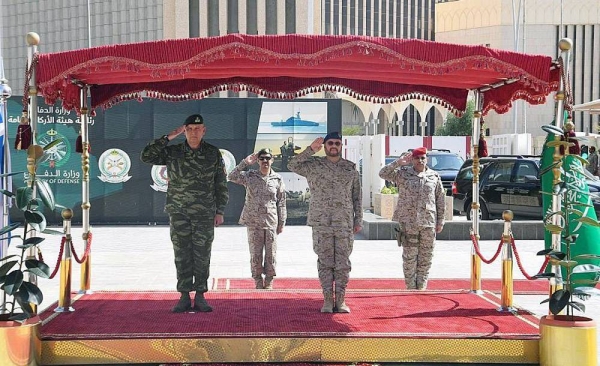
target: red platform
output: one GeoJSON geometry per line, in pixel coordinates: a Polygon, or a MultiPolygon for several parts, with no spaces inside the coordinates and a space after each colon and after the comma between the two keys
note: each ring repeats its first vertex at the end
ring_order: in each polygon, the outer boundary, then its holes
{"type": "MultiPolygon", "coordinates": [[[[317,279],[276,279],[274,290],[254,290],[251,279],[216,279],[206,297],[215,310],[210,313],[192,313],[172,314],[170,309],[178,299],[177,292],[100,292],[82,296],[73,302],[74,312],[58,314],[48,310],[42,314],[43,365],[81,364],[219,362],[411,362],[418,360],[432,362],[476,362],[537,363],[538,319],[530,313],[520,309],[516,314],[496,311],[500,306],[500,298],[490,290],[478,295],[459,287],[470,284],[461,280],[432,280],[427,291],[403,291],[403,281],[398,279],[351,279],[345,300],[352,310],[350,314],[324,314],[319,312],[323,299],[317,279]]],[[[541,292],[536,282],[515,283],[515,291],[541,292]]],[[[483,289],[497,284],[483,281],[483,289]]]]}

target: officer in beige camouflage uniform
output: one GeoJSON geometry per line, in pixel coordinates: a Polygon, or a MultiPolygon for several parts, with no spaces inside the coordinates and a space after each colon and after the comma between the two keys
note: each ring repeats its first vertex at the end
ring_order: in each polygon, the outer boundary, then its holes
{"type": "Polygon", "coordinates": [[[197,113],[188,117],[184,124],[168,134],[149,143],[141,153],[141,160],[146,163],[166,166],[169,180],[165,210],[169,214],[171,240],[173,245],[177,279],[177,290],[181,295],[177,304],[173,307],[172,312],[179,313],[192,310],[209,313],[212,309],[205,300],[204,293],[208,291],[207,278],[208,280],[212,244],[214,237],[214,227],[223,224],[225,207],[228,201],[228,193],[224,161],[218,148],[202,140],[206,130],[202,116],[197,113]],[[185,134],[186,141],[180,144],[168,145],[170,141],[183,133],[185,134]],[[195,291],[194,306],[192,307],[190,291],[195,291]]]}
{"type": "Polygon", "coordinates": [[[277,235],[283,231],[287,215],[286,206],[285,188],[282,177],[271,169],[273,161],[273,155],[271,149],[265,148],[254,154],[248,155],[228,176],[230,181],[242,185],[246,188],[245,204],[240,217],[239,223],[247,226],[250,253],[251,273],[257,289],[273,289],[273,278],[276,274],[277,235]],[[259,170],[244,171],[245,168],[259,161],[259,170]]]}
{"type": "Polygon", "coordinates": [[[342,146],[342,136],[336,132],[328,133],[325,138],[320,137],[314,140],[309,147],[289,161],[288,166],[291,171],[306,177],[311,193],[307,222],[313,231],[313,248],[318,257],[318,273],[324,296],[324,304],[320,312],[329,313],[334,312],[349,313],[350,309],[345,302],[345,292],[351,269],[351,264],[349,257],[353,248],[354,234],[362,229],[362,215],[361,189],[359,175],[354,163],[341,158],[342,146]],[[324,144],[326,157],[317,157],[313,156],[316,152],[320,151],[324,144]]]}
{"type": "Polygon", "coordinates": [[[396,183],[400,191],[397,207],[393,219],[398,221],[405,235],[406,240],[402,243],[403,247],[403,267],[406,287],[411,290],[415,289],[422,290],[426,289],[429,270],[431,266],[436,234],[442,231],[444,223],[445,203],[445,191],[438,173],[427,167],[427,149],[421,146],[410,153],[405,154],[395,161],[383,167],[378,175],[383,179],[396,183]]]}

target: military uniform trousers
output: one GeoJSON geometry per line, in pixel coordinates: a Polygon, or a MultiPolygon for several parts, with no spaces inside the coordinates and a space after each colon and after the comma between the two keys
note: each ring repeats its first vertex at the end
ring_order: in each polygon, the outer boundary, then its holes
{"type": "Polygon", "coordinates": [[[250,253],[251,276],[256,279],[260,279],[263,273],[267,277],[272,277],[276,276],[276,262],[277,240],[276,228],[270,229],[252,227],[248,227],[247,231],[250,253]]]}
{"type": "Polygon", "coordinates": [[[414,228],[407,228],[406,234],[408,239],[403,247],[403,270],[407,289],[425,289],[427,285],[428,274],[431,266],[436,235],[435,227],[418,227],[414,228]]]}
{"type": "Polygon", "coordinates": [[[209,276],[211,251],[214,234],[214,218],[209,218],[191,219],[186,215],[178,213],[170,213],[170,235],[173,246],[177,276],[177,291],[182,292],[186,292],[195,291],[203,293],[208,291],[207,281],[209,276]]]}
{"type": "Polygon", "coordinates": [[[349,274],[351,270],[350,254],[352,253],[353,247],[354,236],[351,229],[342,229],[327,227],[313,227],[313,249],[318,257],[317,265],[319,278],[322,288],[325,293],[332,293],[334,284],[336,293],[344,293],[349,280],[349,274]]]}

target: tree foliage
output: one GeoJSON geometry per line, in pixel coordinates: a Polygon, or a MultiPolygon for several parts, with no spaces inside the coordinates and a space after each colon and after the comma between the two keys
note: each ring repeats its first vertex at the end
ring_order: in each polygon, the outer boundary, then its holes
{"type": "Polygon", "coordinates": [[[360,126],[345,126],[343,127],[342,128],[342,135],[345,136],[357,136],[362,134],[363,130],[364,129],[360,126]]]}
{"type": "Polygon", "coordinates": [[[435,135],[440,136],[470,136],[472,133],[472,127],[473,115],[475,108],[474,101],[468,101],[466,110],[462,117],[458,117],[451,113],[448,113],[446,122],[443,126],[437,127],[435,131],[435,135]]]}

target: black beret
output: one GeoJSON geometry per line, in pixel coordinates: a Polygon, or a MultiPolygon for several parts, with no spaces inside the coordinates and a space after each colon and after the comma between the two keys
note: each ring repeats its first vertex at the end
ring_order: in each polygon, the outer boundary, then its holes
{"type": "Polygon", "coordinates": [[[342,137],[339,132],[330,132],[325,136],[324,141],[325,142],[331,139],[342,140],[342,137]]]}
{"type": "Polygon", "coordinates": [[[193,114],[186,118],[184,125],[197,124],[203,124],[203,117],[199,114],[193,114]]]}
{"type": "Polygon", "coordinates": [[[257,156],[259,157],[263,155],[268,155],[273,156],[272,151],[270,148],[263,148],[258,152],[257,156]]]}

